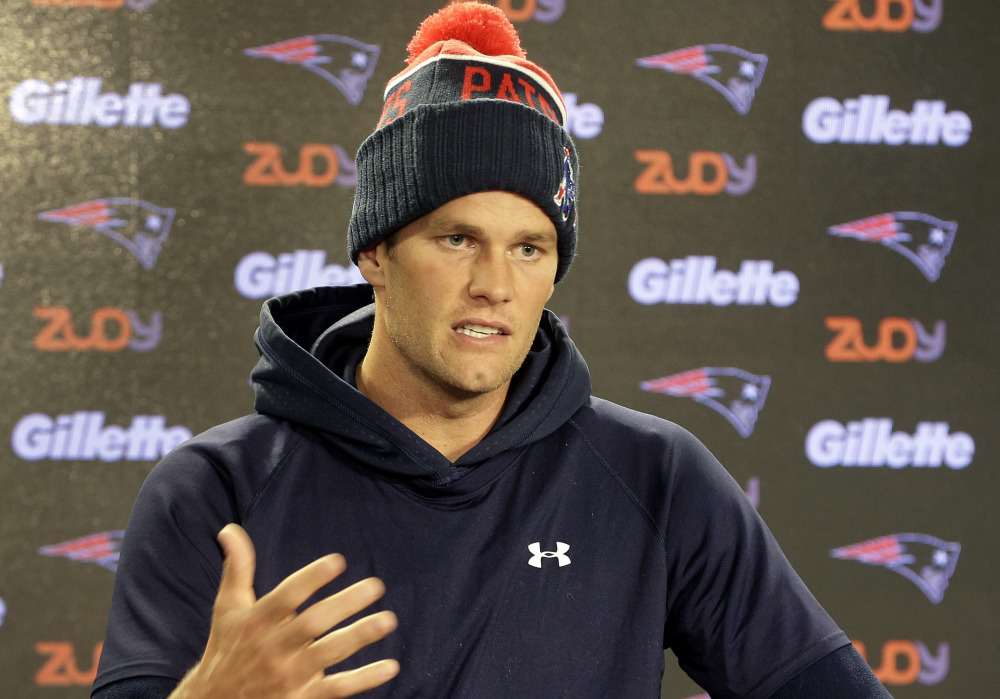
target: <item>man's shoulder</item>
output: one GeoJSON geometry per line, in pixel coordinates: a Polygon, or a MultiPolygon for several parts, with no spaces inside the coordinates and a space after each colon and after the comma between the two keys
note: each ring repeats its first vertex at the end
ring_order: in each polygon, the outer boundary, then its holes
{"type": "Polygon", "coordinates": [[[235,445],[244,445],[249,442],[274,439],[283,433],[292,432],[290,423],[264,414],[255,413],[238,417],[211,427],[197,434],[183,444],[181,448],[218,449],[230,448],[235,445]]]}
{"type": "Polygon", "coordinates": [[[647,413],[636,410],[608,400],[592,396],[587,402],[573,417],[573,423],[592,439],[610,439],[618,442],[625,438],[639,440],[644,443],[653,442],[680,442],[685,443],[698,441],[688,430],[669,420],[647,413]]]}
{"type": "Polygon", "coordinates": [[[607,400],[592,397],[571,421],[596,455],[625,482],[652,494],[665,492],[666,484],[700,488],[702,483],[713,482],[725,477],[725,470],[704,443],[685,428],[669,420],[623,406],[607,400]]]}
{"type": "Polygon", "coordinates": [[[258,481],[267,476],[277,463],[300,443],[303,437],[302,431],[290,423],[263,414],[250,414],[216,425],[194,436],[168,453],[153,469],[148,480],[157,483],[186,483],[196,488],[208,481],[258,481]]]}

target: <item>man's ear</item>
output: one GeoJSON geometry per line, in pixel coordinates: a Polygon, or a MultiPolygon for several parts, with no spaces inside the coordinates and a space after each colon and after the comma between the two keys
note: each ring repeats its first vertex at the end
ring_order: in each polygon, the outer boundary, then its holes
{"type": "Polygon", "coordinates": [[[384,286],[384,268],[383,264],[385,260],[386,250],[386,244],[384,240],[370,245],[362,250],[359,255],[357,264],[362,275],[367,282],[373,287],[380,287],[384,286]]]}

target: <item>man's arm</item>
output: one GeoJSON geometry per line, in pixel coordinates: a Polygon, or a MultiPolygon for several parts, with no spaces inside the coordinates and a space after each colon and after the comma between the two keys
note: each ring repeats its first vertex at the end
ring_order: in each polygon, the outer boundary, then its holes
{"type": "Polygon", "coordinates": [[[831,689],[836,688],[837,699],[893,699],[889,693],[879,681],[861,656],[850,644],[826,655],[800,672],[772,695],[769,699],[824,699],[831,696],[831,689]]]}
{"type": "MultiPolygon", "coordinates": [[[[297,613],[302,604],[319,589],[339,576],[347,568],[343,557],[335,554],[318,559],[289,576],[270,592],[257,600],[253,590],[255,559],[253,544],[244,530],[237,525],[228,525],[218,534],[225,558],[205,653],[169,696],[175,699],[196,699],[202,697],[292,695],[307,697],[348,697],[378,686],[398,675],[399,667],[395,660],[382,660],[351,671],[325,675],[325,670],[392,632],[398,625],[394,613],[385,611],[367,616],[343,628],[329,630],[372,604],[384,595],[384,585],[376,578],[367,578],[297,613]]],[[[93,696],[108,699],[137,696],[166,696],[174,681],[149,676],[132,678],[108,686],[93,696]]]]}

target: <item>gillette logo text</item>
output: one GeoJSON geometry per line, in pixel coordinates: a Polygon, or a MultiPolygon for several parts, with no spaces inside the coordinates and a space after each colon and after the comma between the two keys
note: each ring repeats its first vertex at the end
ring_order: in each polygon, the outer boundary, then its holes
{"type": "Polygon", "coordinates": [[[964,469],[971,464],[975,449],[974,439],[965,432],[950,432],[947,422],[919,422],[913,434],[893,430],[892,418],[864,418],[844,425],[834,420],[824,420],[813,426],[806,437],[805,449],[807,457],[813,465],[823,468],[836,466],[853,467],[887,467],[895,469],[907,467],[938,468],[944,465],[954,470],[964,469]]]}
{"type": "Polygon", "coordinates": [[[688,256],[667,262],[661,259],[652,257],[641,260],[633,266],[628,279],[629,293],[636,302],[646,305],[659,303],[725,306],[732,305],[771,305],[785,308],[798,300],[799,280],[791,271],[774,271],[774,262],[767,260],[743,260],[738,272],[715,268],[718,260],[712,256],[688,256]]]}
{"type": "Polygon", "coordinates": [[[814,100],[806,107],[802,119],[802,129],[809,140],[818,144],[840,143],[844,144],[931,145],[964,146],[969,140],[972,129],[971,119],[966,113],[957,110],[947,111],[944,100],[916,100],[910,112],[890,108],[890,97],[883,95],[862,95],[841,102],[831,97],[821,97],[814,100]]]}
{"type": "Polygon", "coordinates": [[[110,92],[102,93],[102,79],[98,77],[74,77],[67,81],[57,81],[51,84],[39,79],[28,79],[18,84],[11,93],[9,104],[10,115],[18,122],[28,125],[45,123],[50,125],[115,127],[120,126],[146,128],[157,126],[167,129],[177,129],[186,125],[190,115],[190,101],[181,94],[162,95],[163,86],[156,83],[132,83],[125,95],[110,92]]]}
{"type": "Polygon", "coordinates": [[[341,286],[361,283],[365,281],[357,267],[352,265],[346,267],[335,264],[326,265],[326,252],[322,250],[297,250],[291,253],[281,253],[276,257],[264,252],[250,253],[241,260],[235,269],[234,280],[237,291],[246,298],[257,299],[319,286],[341,286]]]}
{"type": "Polygon", "coordinates": [[[97,411],[80,411],[54,417],[39,413],[32,413],[21,418],[15,426],[12,437],[12,449],[18,457],[26,461],[53,460],[150,461],[158,460],[192,436],[192,432],[184,426],[166,427],[166,417],[141,415],[133,417],[129,428],[105,424],[105,413],[97,411]]]}

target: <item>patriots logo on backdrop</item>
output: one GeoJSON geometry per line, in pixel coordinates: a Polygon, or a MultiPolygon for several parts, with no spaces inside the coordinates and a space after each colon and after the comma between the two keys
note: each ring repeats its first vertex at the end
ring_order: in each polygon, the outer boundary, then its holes
{"type": "Polygon", "coordinates": [[[952,247],[957,230],[957,222],[945,221],[926,214],[915,212],[892,212],[830,227],[828,231],[832,236],[849,237],[868,242],[879,243],[903,255],[919,268],[929,281],[934,282],[939,278],[945,259],[952,247]]]}
{"type": "Polygon", "coordinates": [[[961,547],[957,542],[947,542],[932,536],[916,533],[902,533],[878,538],[834,549],[830,553],[831,557],[885,567],[904,576],[916,585],[932,603],[936,604],[942,601],[948,582],[955,570],[961,547]]]}
{"type": "Polygon", "coordinates": [[[38,553],[45,556],[56,557],[65,557],[75,561],[87,563],[94,563],[113,572],[117,571],[120,553],[121,544],[124,534],[123,530],[115,530],[95,534],[72,540],[39,548],[38,553]]]}
{"type": "Polygon", "coordinates": [[[677,397],[689,397],[723,415],[744,439],[753,433],[759,411],[763,408],[770,383],[770,376],[760,376],[735,368],[716,368],[706,367],[639,383],[641,390],[666,394],[677,397]]]}
{"type": "Polygon", "coordinates": [[[362,101],[369,80],[373,75],[380,52],[379,45],[365,44],[349,37],[325,34],[296,38],[244,50],[245,55],[271,59],[282,63],[297,64],[320,76],[335,86],[353,107],[362,101]]]}
{"type": "Polygon", "coordinates": [[[108,198],[85,202],[67,207],[43,212],[36,217],[41,220],[61,223],[92,229],[116,241],[129,251],[146,270],[155,266],[163,244],[168,237],[175,215],[175,209],[156,206],[150,203],[130,198],[108,198]]]}
{"type": "MultiPolygon", "coordinates": [[[[563,176],[559,187],[557,193],[553,198],[555,203],[559,206],[563,222],[568,219],[570,211],[574,209],[577,197],[577,190],[571,163],[571,155],[568,148],[563,147],[564,158],[563,159],[563,176]]],[[[576,224],[578,213],[574,210],[574,227],[576,224]]]]}
{"type": "Polygon", "coordinates": [[[757,89],[761,83],[768,60],[767,55],[751,53],[741,48],[719,44],[708,44],[689,47],[639,59],[635,62],[641,67],[661,69],[671,73],[686,74],[708,85],[723,95],[741,116],[749,112],[757,89]]]}

